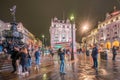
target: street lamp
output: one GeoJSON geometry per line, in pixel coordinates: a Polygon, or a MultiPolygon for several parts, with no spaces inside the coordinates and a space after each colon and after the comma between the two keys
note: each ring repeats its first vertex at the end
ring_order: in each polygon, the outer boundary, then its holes
{"type": "Polygon", "coordinates": [[[45,46],[44,43],[45,36],[43,35],[42,34],[43,46],[42,44],[43,48],[45,46]]]}
{"type": "Polygon", "coordinates": [[[74,17],[73,13],[70,17],[71,23],[71,34],[72,40],[71,38],[72,42],[72,51],[71,56],[71,60],[74,60],[74,49],[73,38],[74,38],[73,35],[73,27],[74,21],[74,17]]]}
{"type": "Polygon", "coordinates": [[[42,38],[42,51],[44,55],[44,45],[45,47],[44,42],[45,35],[43,33],[42,38]]]}
{"type": "MultiPolygon", "coordinates": [[[[85,32],[87,32],[89,28],[88,29],[89,25],[87,22],[85,25],[84,23],[83,30],[85,32]]],[[[86,38],[84,42],[86,45],[86,51],[87,49],[87,35],[86,38]]]]}

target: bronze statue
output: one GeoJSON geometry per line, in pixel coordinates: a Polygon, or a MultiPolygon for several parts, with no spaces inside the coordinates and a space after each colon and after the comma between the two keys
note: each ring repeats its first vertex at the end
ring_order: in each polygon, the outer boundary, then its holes
{"type": "Polygon", "coordinates": [[[15,18],[16,9],[16,5],[15,5],[11,8],[10,9],[11,14],[13,17],[13,21],[16,22],[16,16],[15,18]]]}

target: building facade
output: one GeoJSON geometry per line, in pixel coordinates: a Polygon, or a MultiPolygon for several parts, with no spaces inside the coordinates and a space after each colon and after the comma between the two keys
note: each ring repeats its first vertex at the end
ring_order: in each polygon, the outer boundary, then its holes
{"type": "Polygon", "coordinates": [[[59,19],[55,17],[55,18],[51,20],[51,25],[49,30],[50,32],[50,38],[51,46],[54,50],[58,50],[56,49],[63,47],[71,50],[72,44],[72,39],[73,41],[73,43],[74,53],[76,50],[76,32],[75,23],[71,23],[69,19],[65,20],[57,20],[59,19]],[[73,39],[72,38],[72,33],[73,35],[73,39]],[[73,28],[73,32],[72,30],[73,28]]]}
{"type": "Polygon", "coordinates": [[[99,41],[98,39],[99,44],[103,45],[104,47],[109,49],[113,47],[114,46],[115,46],[119,47],[120,45],[120,11],[114,10],[115,11],[111,13],[107,13],[106,16],[106,18],[103,22],[99,23],[98,27],[98,31],[99,35],[98,34],[99,39],[99,41]]]}
{"type": "Polygon", "coordinates": [[[106,48],[111,49],[113,46],[120,47],[120,11],[115,9],[114,10],[112,13],[107,13],[106,16],[105,20],[103,22],[99,22],[98,25],[98,27],[95,32],[94,30],[92,31],[91,31],[90,35],[87,36],[87,38],[85,37],[81,40],[84,41],[86,39],[88,39],[88,41],[86,42],[90,43],[94,43],[94,41],[104,48],[106,48]]]}

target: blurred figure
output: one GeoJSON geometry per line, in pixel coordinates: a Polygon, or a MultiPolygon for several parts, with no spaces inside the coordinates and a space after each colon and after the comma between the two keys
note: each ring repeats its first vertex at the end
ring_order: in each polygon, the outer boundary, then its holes
{"type": "Polygon", "coordinates": [[[53,59],[54,56],[54,53],[52,48],[50,48],[49,51],[53,59]]]}
{"type": "Polygon", "coordinates": [[[82,52],[82,48],[79,49],[79,54],[83,53],[82,52]]]}
{"type": "Polygon", "coordinates": [[[12,53],[14,46],[12,42],[13,41],[9,41],[6,48],[7,49],[7,53],[9,54],[13,54],[12,53]]]}
{"type": "Polygon", "coordinates": [[[16,62],[18,59],[19,50],[18,45],[14,45],[14,49],[11,54],[11,57],[12,61],[13,71],[10,73],[15,73],[17,70],[17,63],[16,62]]]}
{"type": "Polygon", "coordinates": [[[0,54],[3,54],[3,47],[2,40],[0,40],[0,54]]]}
{"type": "Polygon", "coordinates": [[[68,60],[69,62],[70,58],[70,55],[71,53],[69,49],[67,49],[66,52],[68,60]]]}
{"type": "Polygon", "coordinates": [[[86,52],[86,56],[89,56],[90,54],[89,48],[87,48],[86,52]]]}
{"type": "Polygon", "coordinates": [[[107,61],[108,59],[108,55],[109,49],[106,48],[105,51],[105,55],[107,61]]]}
{"type": "Polygon", "coordinates": [[[60,64],[60,73],[65,74],[65,53],[63,48],[60,48],[58,52],[60,59],[61,63],[60,64]]]}
{"type": "Polygon", "coordinates": [[[27,48],[23,47],[22,49],[21,47],[21,52],[20,56],[21,54],[20,59],[20,64],[22,67],[22,74],[24,77],[25,74],[29,74],[28,71],[27,66],[28,58],[27,60],[28,53],[27,48]]]}
{"type": "Polygon", "coordinates": [[[92,53],[93,63],[94,61],[92,68],[93,68],[97,69],[98,67],[98,49],[96,44],[93,45],[92,53]]]}
{"type": "Polygon", "coordinates": [[[35,48],[35,64],[36,62],[35,70],[39,71],[40,62],[40,58],[41,52],[37,46],[35,48]]]}
{"type": "Polygon", "coordinates": [[[117,48],[114,46],[113,46],[112,51],[113,57],[112,59],[114,62],[117,54],[117,48]]]}
{"type": "Polygon", "coordinates": [[[29,73],[30,73],[32,64],[32,59],[30,53],[28,51],[27,58],[27,68],[29,73]]]}

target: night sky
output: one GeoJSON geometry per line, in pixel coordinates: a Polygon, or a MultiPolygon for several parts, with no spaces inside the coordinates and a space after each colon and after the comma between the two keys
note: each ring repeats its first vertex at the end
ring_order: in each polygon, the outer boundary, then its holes
{"type": "Polygon", "coordinates": [[[89,22],[90,24],[89,29],[93,29],[97,24],[98,21],[103,21],[107,12],[109,12],[113,11],[113,7],[116,6],[119,10],[120,8],[120,4],[119,0],[0,0],[0,20],[4,21],[5,22],[10,22],[12,21],[12,17],[10,14],[9,8],[10,8],[14,5],[18,6],[17,7],[16,14],[17,22],[22,22],[25,27],[31,32],[35,35],[40,38],[42,34],[46,34],[45,35],[47,38],[48,43],[50,38],[49,33],[49,29],[51,21],[51,18],[55,17],[55,16],[59,18],[57,19],[69,18],[70,14],[74,14],[75,15],[75,19],[77,31],[77,41],[79,41],[81,36],[82,26],[85,22],[89,22]]]}

